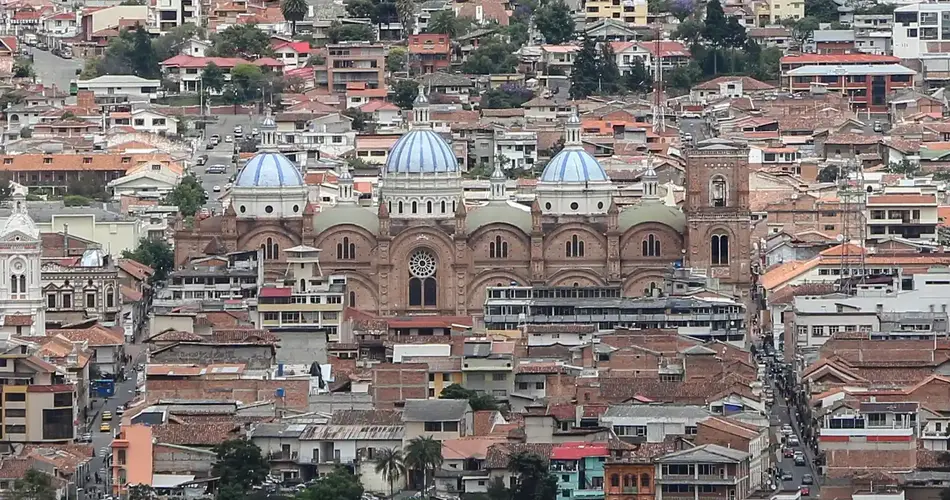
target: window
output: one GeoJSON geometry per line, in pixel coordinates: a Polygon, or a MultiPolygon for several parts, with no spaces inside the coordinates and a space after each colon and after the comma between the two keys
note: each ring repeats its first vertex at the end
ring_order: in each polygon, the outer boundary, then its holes
{"type": "Polygon", "coordinates": [[[685,426],[685,433],[688,435],[697,435],[698,431],[698,430],[697,426],[685,426]]]}
{"type": "Polygon", "coordinates": [[[660,256],[660,242],[658,238],[653,234],[649,234],[642,242],[642,255],[646,257],[656,257],[660,256]]]}
{"type": "Polygon", "coordinates": [[[427,432],[441,432],[442,428],[442,422],[428,422],[428,421],[424,423],[424,430],[427,432]]]}
{"type": "Polygon", "coordinates": [[[619,487],[620,485],[620,476],[617,474],[612,474],[610,477],[610,486],[613,487],[619,487]]]}
{"type": "Polygon", "coordinates": [[[26,402],[26,393],[10,392],[12,393],[6,393],[4,397],[6,402],[26,402]]]}
{"type": "Polygon", "coordinates": [[[545,382],[543,381],[538,381],[540,382],[536,382],[535,385],[536,390],[544,390],[545,388],[545,382]]]}
{"type": "MultiPolygon", "coordinates": [[[[5,412],[5,416],[8,418],[26,418],[26,409],[7,409],[5,412]]],[[[939,423],[938,426],[938,432],[939,430],[939,423]]]]}
{"type": "Polygon", "coordinates": [[[96,296],[94,292],[92,293],[86,293],[85,298],[85,307],[88,309],[94,309],[96,306],[96,296]]]}
{"type": "Polygon", "coordinates": [[[522,391],[524,391],[528,390],[528,383],[526,382],[519,382],[518,385],[518,389],[522,391]]]}
{"type": "Polygon", "coordinates": [[[495,237],[494,241],[489,243],[489,258],[496,259],[506,259],[508,256],[508,246],[506,241],[502,240],[501,235],[495,237]]]}
{"type": "Polygon", "coordinates": [[[828,327],[828,331],[829,335],[833,335],[839,332],[840,327],[836,325],[833,325],[828,327]]]}
{"type": "Polygon", "coordinates": [[[6,435],[11,433],[18,434],[24,434],[26,431],[26,425],[6,425],[4,429],[6,435]]]}
{"type": "Polygon", "coordinates": [[[712,236],[711,241],[711,261],[712,265],[729,265],[729,239],[728,235],[722,234],[717,234],[712,236]]]}
{"type": "Polygon", "coordinates": [[[57,300],[56,294],[48,294],[47,297],[47,305],[48,309],[55,309],[57,304],[57,300]]]}
{"type": "Polygon", "coordinates": [[[64,309],[68,309],[72,308],[72,295],[68,293],[62,296],[62,308],[64,309]]]}
{"type": "Polygon", "coordinates": [[[495,381],[502,381],[506,380],[506,374],[504,373],[499,373],[497,372],[492,374],[492,380],[495,381]]]}
{"type": "Polygon", "coordinates": [[[641,474],[641,477],[640,486],[644,488],[648,488],[650,485],[650,477],[648,474],[644,473],[645,474],[641,474]]]}
{"type": "Polygon", "coordinates": [[[710,190],[710,202],[713,207],[725,207],[728,202],[728,188],[726,179],[722,176],[717,175],[711,179],[710,190]]]}
{"type": "Polygon", "coordinates": [[[413,201],[411,204],[411,213],[416,215],[418,206],[416,201],[413,201]]]}
{"type": "Polygon", "coordinates": [[[584,257],[585,249],[585,245],[584,241],[579,239],[576,234],[571,236],[571,239],[565,243],[565,256],[569,258],[584,257]]]}
{"type": "Polygon", "coordinates": [[[806,336],[808,332],[808,327],[806,326],[798,326],[797,328],[797,332],[799,336],[806,336]]]}
{"type": "Polygon", "coordinates": [[[106,293],[106,307],[111,308],[115,307],[115,293],[113,288],[107,288],[106,293]]]}
{"type": "Polygon", "coordinates": [[[355,243],[350,242],[349,237],[344,237],[341,243],[337,243],[337,256],[338,260],[354,260],[356,256],[355,251],[355,243]]]}
{"type": "Polygon", "coordinates": [[[53,396],[53,407],[63,407],[72,406],[73,402],[73,397],[72,393],[55,393],[53,396]]]}

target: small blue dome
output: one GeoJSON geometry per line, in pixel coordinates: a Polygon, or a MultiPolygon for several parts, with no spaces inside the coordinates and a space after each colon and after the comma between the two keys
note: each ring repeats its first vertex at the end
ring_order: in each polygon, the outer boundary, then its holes
{"type": "Polygon", "coordinates": [[[573,149],[564,149],[548,162],[543,171],[540,181],[545,182],[575,182],[608,181],[609,179],[605,171],[596,159],[584,150],[573,149]]]}
{"type": "Polygon", "coordinates": [[[267,152],[259,153],[248,161],[238,175],[233,187],[295,187],[304,185],[304,180],[300,171],[290,160],[280,153],[267,152]]]}
{"type": "Polygon", "coordinates": [[[409,132],[402,136],[394,145],[389,153],[386,165],[387,173],[419,173],[458,172],[458,162],[454,152],[449,144],[439,135],[432,130],[424,129],[417,129],[409,132]]]}

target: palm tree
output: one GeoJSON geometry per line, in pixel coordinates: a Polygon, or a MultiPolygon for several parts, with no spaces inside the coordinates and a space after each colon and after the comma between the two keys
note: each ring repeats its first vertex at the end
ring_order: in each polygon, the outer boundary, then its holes
{"type": "Polygon", "coordinates": [[[292,23],[292,36],[295,36],[296,30],[296,22],[301,21],[306,17],[309,12],[309,8],[306,0],[283,0],[281,8],[284,19],[292,23]]]}
{"type": "Polygon", "coordinates": [[[429,496],[429,481],[430,477],[434,476],[435,470],[443,464],[442,443],[429,436],[421,436],[412,439],[407,445],[406,464],[414,469],[423,471],[423,496],[429,496]]]}
{"type": "Polygon", "coordinates": [[[406,474],[406,465],[401,451],[392,447],[391,449],[381,449],[376,460],[375,471],[386,479],[390,487],[390,498],[394,497],[394,484],[398,479],[406,474]]]}

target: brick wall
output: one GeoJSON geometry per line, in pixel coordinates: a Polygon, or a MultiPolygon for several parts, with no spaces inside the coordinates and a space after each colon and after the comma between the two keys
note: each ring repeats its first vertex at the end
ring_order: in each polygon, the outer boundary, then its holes
{"type": "Polygon", "coordinates": [[[423,363],[403,363],[397,364],[385,363],[375,366],[372,370],[372,382],[370,391],[376,408],[383,409],[392,408],[408,399],[428,399],[428,365],[423,363]]]}

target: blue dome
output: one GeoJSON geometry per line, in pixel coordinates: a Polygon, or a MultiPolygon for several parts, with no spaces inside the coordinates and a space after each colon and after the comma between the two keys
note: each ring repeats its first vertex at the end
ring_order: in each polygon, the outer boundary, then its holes
{"type": "Polygon", "coordinates": [[[267,152],[269,153],[259,153],[248,161],[238,175],[233,187],[295,187],[304,185],[304,181],[299,169],[288,159],[283,154],[267,152]]]}
{"type": "Polygon", "coordinates": [[[407,133],[398,140],[389,152],[386,167],[387,173],[419,173],[458,172],[458,162],[454,152],[449,144],[440,136],[432,130],[424,129],[417,129],[407,133]]]}
{"type": "Polygon", "coordinates": [[[594,157],[582,149],[564,149],[553,158],[546,165],[539,181],[546,182],[575,182],[608,181],[609,179],[604,169],[594,157]]]}

